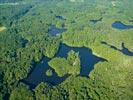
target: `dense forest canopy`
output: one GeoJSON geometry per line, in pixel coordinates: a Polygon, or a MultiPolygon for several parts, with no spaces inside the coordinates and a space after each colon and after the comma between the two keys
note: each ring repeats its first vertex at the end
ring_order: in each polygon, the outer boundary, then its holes
{"type": "MultiPolygon", "coordinates": [[[[133,12],[133,0],[0,0],[0,100],[69,100],[133,100],[133,12]],[[57,74],[59,78],[68,75],[60,84],[54,85],[42,79],[38,85],[33,84],[35,88],[31,87],[33,85],[23,81],[31,74],[34,69],[37,69],[37,63],[46,63],[41,60],[45,57],[49,58],[48,59],[48,66],[43,66],[44,68],[49,66],[49,70],[42,70],[43,74],[46,74],[47,77],[52,79],[53,75],[53,72],[57,74]],[[72,50],[68,51],[66,56],[59,56],[62,43],[72,48],[88,48],[87,52],[96,57],[104,59],[104,61],[100,61],[95,63],[89,74],[85,76],[80,75],[81,69],[81,63],[86,60],[81,58],[80,52],[72,50]],[[50,27],[54,25],[54,29],[50,27]],[[58,34],[51,35],[55,33],[58,34]]],[[[96,59],[89,58],[89,62],[96,59]]],[[[90,67],[90,65],[85,65],[86,68],[90,67]]],[[[37,74],[35,78],[40,78],[37,74]]],[[[67,50],[63,49],[64,53],[67,50]]]]}

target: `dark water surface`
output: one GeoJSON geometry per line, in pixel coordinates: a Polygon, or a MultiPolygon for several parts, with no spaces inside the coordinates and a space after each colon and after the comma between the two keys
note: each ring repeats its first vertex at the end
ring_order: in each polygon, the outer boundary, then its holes
{"type": "Polygon", "coordinates": [[[113,23],[112,26],[114,28],[122,30],[129,29],[133,28],[133,25],[126,25],[119,21],[117,21],[113,23]]]}
{"type": "Polygon", "coordinates": [[[102,21],[103,18],[98,18],[100,19],[94,19],[89,21],[92,22],[94,24],[95,24],[100,21],[102,21]]]}
{"type": "Polygon", "coordinates": [[[29,41],[27,39],[21,38],[20,42],[21,42],[22,47],[25,47],[26,45],[29,41]]]}
{"type": "Polygon", "coordinates": [[[43,57],[41,61],[38,63],[33,64],[33,68],[34,66],[33,70],[26,79],[23,80],[23,82],[31,86],[32,87],[36,86],[37,85],[41,82],[45,82],[49,84],[50,85],[55,86],[53,85],[57,85],[64,81],[68,76],[68,75],[63,76],[65,77],[59,77],[55,71],[50,66],[49,68],[48,62],[52,59],[50,59],[47,57],[43,57]],[[46,72],[48,69],[51,69],[53,73],[52,76],[48,76],[47,77],[46,72]]]}
{"type": "Polygon", "coordinates": [[[93,54],[92,55],[92,50],[88,48],[84,47],[71,47],[64,44],[62,44],[61,43],[60,48],[56,56],[58,57],[62,57],[67,58],[67,55],[70,50],[72,50],[76,52],[79,52],[81,64],[80,75],[83,76],[88,76],[91,70],[93,69],[94,65],[100,61],[105,61],[107,60],[96,56],[93,54]]]}
{"type": "Polygon", "coordinates": [[[121,44],[122,49],[119,49],[116,47],[107,43],[107,42],[102,41],[101,43],[106,45],[113,49],[121,52],[126,55],[131,56],[133,56],[133,52],[128,50],[129,49],[125,47],[124,43],[121,44]]]}
{"type": "Polygon", "coordinates": [[[68,30],[63,27],[62,28],[58,28],[54,25],[51,25],[48,30],[48,33],[53,36],[57,36],[57,35],[62,33],[68,30]]]}
{"type": "MultiPolygon", "coordinates": [[[[24,83],[31,86],[32,87],[36,86],[37,85],[41,82],[45,82],[53,86],[56,85],[57,85],[64,81],[68,77],[70,76],[68,75],[66,75],[62,77],[59,77],[55,71],[48,65],[48,62],[52,59],[45,57],[38,63],[33,64],[33,70],[26,79],[23,80],[24,83]],[[51,76],[47,76],[46,73],[46,71],[49,69],[51,69],[53,73],[53,75],[51,76]]],[[[61,43],[59,49],[58,53],[54,56],[58,57],[62,57],[66,58],[68,53],[70,50],[74,50],[75,52],[79,52],[81,63],[80,75],[83,76],[88,77],[88,76],[90,72],[94,67],[95,64],[101,61],[105,61],[107,60],[96,56],[93,53],[92,55],[92,50],[85,47],[71,47],[61,43]]]]}
{"type": "Polygon", "coordinates": [[[57,18],[55,19],[63,20],[67,20],[61,16],[57,15],[59,16],[54,16],[57,18]]]}

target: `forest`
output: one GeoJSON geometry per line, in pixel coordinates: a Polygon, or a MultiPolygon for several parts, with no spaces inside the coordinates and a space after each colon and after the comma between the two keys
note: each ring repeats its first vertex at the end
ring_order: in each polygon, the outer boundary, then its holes
{"type": "Polygon", "coordinates": [[[0,100],[133,100],[133,12],[133,0],[0,0],[0,100]]]}

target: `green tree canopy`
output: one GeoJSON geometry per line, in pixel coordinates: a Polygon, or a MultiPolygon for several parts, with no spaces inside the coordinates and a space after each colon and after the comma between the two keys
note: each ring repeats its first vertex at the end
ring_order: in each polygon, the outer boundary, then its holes
{"type": "Polygon", "coordinates": [[[34,100],[33,95],[33,94],[29,89],[28,87],[22,84],[21,85],[17,87],[12,91],[10,96],[10,100],[34,100]]]}

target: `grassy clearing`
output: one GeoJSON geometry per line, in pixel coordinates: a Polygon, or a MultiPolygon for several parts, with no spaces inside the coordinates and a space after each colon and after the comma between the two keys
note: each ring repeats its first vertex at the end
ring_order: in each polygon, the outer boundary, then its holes
{"type": "Polygon", "coordinates": [[[4,31],[5,29],[6,31],[6,27],[2,26],[1,28],[0,26],[0,32],[4,31]]]}

